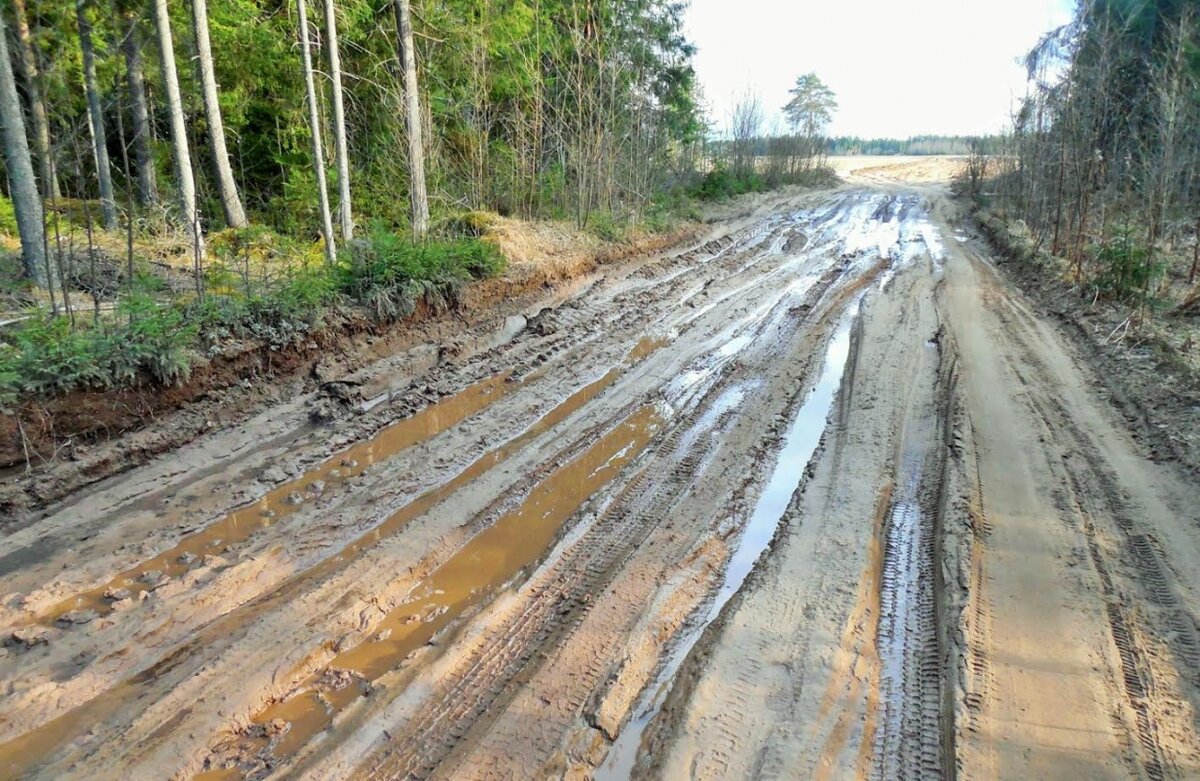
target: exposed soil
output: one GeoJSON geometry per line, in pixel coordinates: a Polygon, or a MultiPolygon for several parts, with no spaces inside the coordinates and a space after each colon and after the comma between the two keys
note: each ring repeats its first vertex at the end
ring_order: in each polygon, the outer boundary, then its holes
{"type": "Polygon", "coordinates": [[[297,394],[88,488],[9,529],[0,558],[1,648],[0,778],[703,778],[1194,778],[1200,770],[1199,487],[1179,462],[1148,455],[1102,387],[1095,365],[996,271],[986,245],[966,234],[943,186],[854,174],[846,187],[774,196],[670,250],[606,264],[530,303],[514,290],[453,349],[414,343],[337,380],[344,391],[297,394]]]}
{"type": "Polygon", "coordinates": [[[1019,287],[1051,321],[1061,327],[1061,331],[1098,371],[1104,387],[1120,410],[1140,444],[1155,460],[1176,460],[1200,478],[1200,373],[1194,335],[1200,328],[1194,316],[1160,313],[1154,323],[1129,326],[1139,315],[1131,306],[1101,300],[1079,288],[1072,287],[1053,269],[1024,258],[1020,250],[1009,244],[1007,231],[989,215],[980,215],[978,230],[996,248],[996,265],[1010,282],[1019,287]],[[1177,340],[1164,338],[1162,331],[1178,331],[1183,335],[1177,340]]]}
{"type": "Polygon", "coordinates": [[[666,234],[645,236],[622,244],[581,243],[578,236],[547,236],[535,225],[517,230],[501,219],[498,238],[513,263],[503,277],[471,285],[460,307],[439,316],[422,309],[394,325],[382,325],[358,312],[337,312],[319,329],[284,348],[252,341],[224,345],[220,354],[199,363],[187,381],[173,386],[147,385],[99,391],[85,390],[23,403],[13,415],[0,415],[0,516],[10,521],[27,518],[47,504],[84,486],[173,450],[203,434],[244,421],[257,412],[305,394],[323,390],[341,400],[373,393],[353,372],[408,351],[421,354],[408,371],[411,380],[446,357],[461,358],[509,335],[510,318],[557,303],[602,265],[656,252],[702,233],[702,226],[690,225],[666,234]],[[568,251],[560,246],[568,237],[580,245],[568,251]]]}

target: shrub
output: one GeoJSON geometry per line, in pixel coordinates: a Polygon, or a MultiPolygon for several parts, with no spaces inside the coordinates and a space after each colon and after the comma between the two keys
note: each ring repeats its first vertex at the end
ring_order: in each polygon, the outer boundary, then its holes
{"type": "Polygon", "coordinates": [[[762,192],[769,189],[767,184],[761,175],[753,172],[739,176],[722,166],[718,165],[706,174],[693,191],[694,196],[702,200],[724,200],[734,196],[752,192],[762,192]]]}
{"type": "MultiPolygon", "coordinates": [[[[381,320],[394,320],[412,313],[419,301],[439,312],[456,306],[468,281],[501,273],[504,260],[496,246],[476,238],[417,243],[380,229],[366,240],[353,244],[334,268],[319,262],[304,263],[268,284],[265,280],[256,288],[237,284],[238,273],[224,264],[211,264],[208,292],[203,298],[188,296],[167,304],[161,301],[162,281],[150,275],[135,276],[134,289],[121,298],[114,317],[95,323],[85,316],[73,323],[66,317],[34,310],[27,319],[0,334],[0,409],[10,409],[22,395],[47,396],[79,389],[102,389],[151,381],[168,384],[188,378],[196,346],[235,336],[253,337],[281,347],[318,326],[326,310],[344,296],[370,307],[381,320]]],[[[228,232],[224,248],[229,254],[257,252],[252,245],[261,238],[251,233],[228,232]]]]}
{"type": "Polygon", "coordinates": [[[600,210],[590,214],[588,227],[592,234],[604,241],[611,242],[618,242],[626,238],[627,230],[627,225],[619,220],[609,211],[600,210]]]}
{"type": "Polygon", "coordinates": [[[478,239],[461,239],[438,241],[416,242],[377,227],[368,239],[354,242],[343,255],[337,270],[337,288],[351,299],[370,308],[380,320],[391,321],[412,314],[418,302],[423,301],[436,311],[442,311],[457,305],[463,287],[469,280],[496,275],[503,269],[503,259],[496,246],[478,239]]]}
{"type": "Polygon", "coordinates": [[[1124,226],[1110,240],[1093,248],[1091,253],[1099,269],[1094,281],[1100,293],[1110,297],[1148,302],[1156,279],[1160,278],[1165,269],[1164,264],[1154,258],[1151,248],[1138,243],[1131,226],[1124,226]]]}

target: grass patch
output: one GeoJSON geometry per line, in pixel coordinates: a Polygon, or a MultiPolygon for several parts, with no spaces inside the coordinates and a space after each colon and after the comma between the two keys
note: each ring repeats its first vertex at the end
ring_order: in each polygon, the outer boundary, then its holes
{"type": "Polygon", "coordinates": [[[393,322],[413,313],[422,302],[437,313],[457,306],[468,282],[500,274],[505,258],[493,244],[474,238],[418,242],[377,227],[367,238],[350,244],[332,267],[301,255],[296,263],[278,269],[282,254],[270,235],[231,233],[212,243],[217,256],[206,268],[203,293],[171,294],[157,277],[139,273],[131,290],[123,290],[115,308],[94,321],[89,312],[77,311],[75,318],[33,309],[25,319],[0,331],[0,409],[10,409],[23,398],[53,396],[80,389],[101,390],[147,384],[170,384],[188,379],[195,360],[204,353],[213,354],[230,338],[251,338],[274,347],[284,347],[320,327],[332,308],[360,305],[381,321],[393,322]]]}

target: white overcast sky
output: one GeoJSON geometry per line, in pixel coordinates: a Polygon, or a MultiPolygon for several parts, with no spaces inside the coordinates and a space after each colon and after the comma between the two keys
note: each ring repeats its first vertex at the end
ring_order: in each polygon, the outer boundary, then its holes
{"type": "Polygon", "coordinates": [[[1008,121],[1013,101],[1024,92],[1024,72],[1018,61],[1044,33],[1070,20],[1074,0],[741,0],[692,0],[687,15],[687,33],[698,49],[694,65],[717,130],[726,128],[731,107],[748,88],[762,97],[769,124],[780,119],[779,111],[796,76],[815,71],[836,93],[840,104],[830,134],[901,138],[921,134],[977,134],[1000,131],[1008,121]]]}

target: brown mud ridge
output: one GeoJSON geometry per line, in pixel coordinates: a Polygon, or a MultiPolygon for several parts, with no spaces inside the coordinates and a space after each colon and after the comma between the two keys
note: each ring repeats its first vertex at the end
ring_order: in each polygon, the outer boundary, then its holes
{"type": "Polygon", "coordinates": [[[1200,770],[1200,637],[1197,633],[1200,489],[1176,466],[1148,460],[1114,408],[1095,392],[1096,374],[996,273],[982,244],[955,241],[941,190],[878,182],[785,198],[679,249],[607,267],[454,357],[414,369],[410,351],[350,375],[361,391],[336,403],[327,393],[281,403],[78,493],[7,534],[1,555],[0,778],[657,778],[1191,778],[1200,770]]]}

